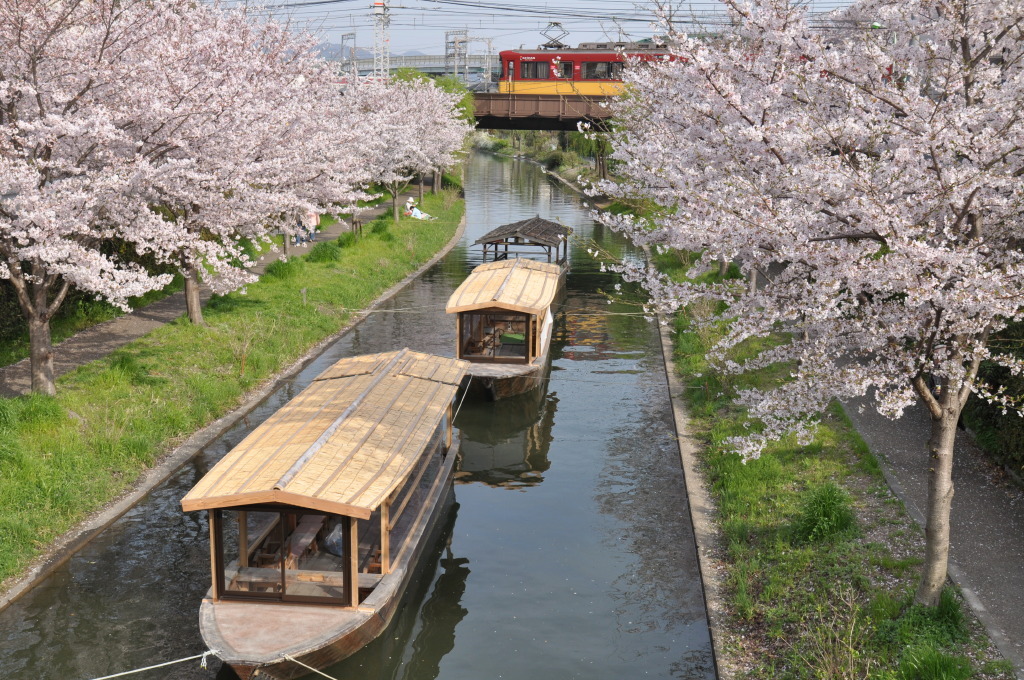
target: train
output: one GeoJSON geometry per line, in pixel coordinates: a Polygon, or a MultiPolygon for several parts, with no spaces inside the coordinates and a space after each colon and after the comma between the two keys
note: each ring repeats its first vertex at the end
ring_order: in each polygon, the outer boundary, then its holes
{"type": "Polygon", "coordinates": [[[669,60],[673,58],[663,43],[648,40],[639,42],[604,42],[581,43],[575,48],[560,46],[556,48],[546,47],[530,50],[506,50],[499,53],[502,67],[498,90],[502,94],[612,96],[622,92],[621,73],[627,57],[635,57],[643,61],[669,60]]]}

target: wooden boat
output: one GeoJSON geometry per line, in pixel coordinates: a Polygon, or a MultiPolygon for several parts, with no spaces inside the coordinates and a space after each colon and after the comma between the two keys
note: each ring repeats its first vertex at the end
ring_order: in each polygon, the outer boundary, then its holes
{"type": "Polygon", "coordinates": [[[487,262],[476,267],[450,297],[446,306],[446,312],[456,315],[457,358],[470,362],[465,389],[497,400],[525,392],[538,386],[543,381],[554,324],[551,308],[565,280],[565,269],[559,264],[516,258],[487,262]]]}
{"type": "Polygon", "coordinates": [[[454,461],[453,402],[467,367],[466,362],[404,350],[339,360],[221,459],[181,501],[184,511],[209,511],[212,587],[200,606],[200,627],[206,645],[238,673],[241,678],[294,678],[340,661],[376,638],[389,624],[433,528],[451,498],[454,461]]]}
{"type": "Polygon", "coordinates": [[[540,261],[540,255],[546,255],[546,262],[552,262],[561,266],[564,272],[568,270],[568,260],[569,240],[572,230],[565,226],[539,217],[524,220],[500,226],[481,237],[473,244],[483,246],[483,262],[504,260],[523,255],[540,261]]]}

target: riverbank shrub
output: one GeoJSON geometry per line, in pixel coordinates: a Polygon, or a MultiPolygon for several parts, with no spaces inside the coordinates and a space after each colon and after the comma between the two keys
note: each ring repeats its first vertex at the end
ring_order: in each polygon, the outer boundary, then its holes
{"type": "Polygon", "coordinates": [[[793,537],[797,543],[806,543],[835,540],[848,536],[855,531],[856,523],[849,496],[844,490],[834,483],[828,482],[807,492],[800,505],[799,512],[793,526],[793,537]]]}
{"type": "Polygon", "coordinates": [[[445,209],[443,195],[424,197],[424,208],[439,219],[428,221],[405,219],[388,227],[392,240],[364,237],[342,250],[339,260],[317,264],[281,265],[296,268],[293,277],[265,276],[242,291],[212,298],[204,311],[206,325],[198,326],[179,319],[105,357],[58,378],[58,397],[31,396],[0,400],[0,569],[0,581],[16,575],[58,536],[131,486],[143,471],[188,436],[238,405],[248,394],[349,322],[352,314],[368,306],[380,294],[426,262],[451,239],[463,214],[462,202],[445,209]]]}
{"type": "Polygon", "coordinates": [[[333,240],[329,241],[316,243],[310,251],[304,258],[309,262],[314,263],[335,262],[339,260],[341,256],[340,249],[337,242],[333,240]]]}
{"type": "MultiPolygon", "coordinates": [[[[722,374],[706,361],[709,349],[728,328],[727,307],[709,304],[685,309],[674,320],[674,363],[682,381],[693,435],[705,444],[699,457],[718,510],[719,542],[710,555],[723,575],[724,615],[716,648],[724,651],[718,662],[732,677],[749,680],[771,677],[804,678],[870,678],[897,680],[929,667],[959,669],[959,659],[971,659],[971,677],[1013,679],[1012,667],[1001,659],[979,623],[965,608],[955,589],[947,589],[938,608],[913,606],[924,536],[884,481],[880,466],[837,403],[825,413],[810,442],[799,443],[791,439],[773,443],[761,458],[744,463],[726,448],[727,438],[750,431],[746,412],[731,399],[738,389],[767,388],[786,378],[793,367],[775,364],[755,373],[722,374]],[[933,648],[942,662],[905,660],[904,650],[933,648]]],[[[660,271],[681,280],[694,259],[687,254],[668,251],[651,256],[660,271]]],[[[782,335],[748,341],[727,358],[740,363],[756,353],[756,346],[787,341],[782,335]]]]}

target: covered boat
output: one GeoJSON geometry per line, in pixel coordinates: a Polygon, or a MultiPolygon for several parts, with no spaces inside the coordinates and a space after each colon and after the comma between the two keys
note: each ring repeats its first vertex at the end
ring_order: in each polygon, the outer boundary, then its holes
{"type": "Polygon", "coordinates": [[[184,511],[209,511],[212,587],[200,608],[200,628],[206,644],[244,679],[255,677],[293,678],[337,662],[376,638],[389,624],[431,532],[451,496],[454,460],[452,420],[454,399],[467,367],[467,362],[404,350],[342,359],[318,376],[310,385],[258,427],[216,464],[181,501],[184,511]]]}
{"type": "Polygon", "coordinates": [[[564,282],[564,271],[560,264],[517,258],[484,263],[475,268],[450,297],[446,306],[447,313],[456,315],[457,358],[470,362],[467,390],[482,392],[495,400],[522,393],[539,385],[543,378],[547,362],[554,322],[551,308],[564,282]]]}

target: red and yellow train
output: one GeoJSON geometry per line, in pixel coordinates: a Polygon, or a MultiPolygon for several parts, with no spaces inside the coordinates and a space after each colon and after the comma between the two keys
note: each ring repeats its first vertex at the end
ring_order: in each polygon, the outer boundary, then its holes
{"type": "Polygon", "coordinates": [[[516,94],[604,96],[618,95],[622,90],[621,72],[627,57],[636,57],[643,61],[669,60],[671,56],[664,45],[653,42],[628,43],[623,42],[582,43],[576,48],[541,48],[533,50],[506,50],[499,53],[502,66],[502,74],[498,92],[516,94]]]}

